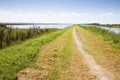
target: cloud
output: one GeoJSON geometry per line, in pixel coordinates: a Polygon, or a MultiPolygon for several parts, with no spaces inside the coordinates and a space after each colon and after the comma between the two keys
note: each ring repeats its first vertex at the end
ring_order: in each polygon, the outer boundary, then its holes
{"type": "Polygon", "coordinates": [[[86,12],[64,12],[66,11],[60,12],[49,11],[39,12],[20,12],[10,11],[0,10],[0,22],[31,22],[46,23],[87,23],[92,22],[107,23],[120,23],[120,15],[116,15],[116,14],[112,12],[99,14],[93,15],[95,14],[90,14],[86,12]]]}
{"type": "Polygon", "coordinates": [[[56,12],[50,11],[42,12],[36,13],[38,12],[23,12],[19,13],[21,12],[8,11],[0,10],[0,22],[67,22],[65,23],[70,22],[74,21],[72,22],[74,22],[78,20],[79,21],[78,19],[85,17],[89,14],[88,13],[84,13],[70,12],[56,12]]]}
{"type": "Polygon", "coordinates": [[[116,15],[112,12],[108,12],[110,13],[103,13],[98,16],[102,17],[108,17],[116,15]]]}

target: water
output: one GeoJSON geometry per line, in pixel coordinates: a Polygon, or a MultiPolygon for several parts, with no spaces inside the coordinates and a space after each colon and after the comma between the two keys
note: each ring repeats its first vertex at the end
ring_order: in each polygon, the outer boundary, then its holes
{"type": "Polygon", "coordinates": [[[97,26],[97,27],[108,30],[116,33],[116,34],[120,34],[120,28],[113,28],[102,26],[97,26]]]}
{"type": "Polygon", "coordinates": [[[57,28],[62,29],[72,25],[73,24],[56,24],[58,25],[54,24],[56,25],[49,24],[41,25],[43,24],[39,25],[35,24],[36,25],[7,25],[7,27],[20,28],[30,28],[34,27],[47,28],[57,28]]]}

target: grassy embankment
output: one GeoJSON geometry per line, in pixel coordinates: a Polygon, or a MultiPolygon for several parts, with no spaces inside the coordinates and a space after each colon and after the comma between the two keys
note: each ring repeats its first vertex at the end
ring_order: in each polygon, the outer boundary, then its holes
{"type": "Polygon", "coordinates": [[[38,52],[38,51],[41,46],[49,41],[50,41],[55,38],[59,35],[65,31],[66,30],[62,30],[60,31],[59,31],[52,33],[48,35],[46,35],[32,39],[29,40],[24,42],[21,44],[6,48],[2,50],[0,50],[0,80],[12,80],[16,75],[16,73],[25,67],[28,66],[28,65],[34,58],[38,52]]]}
{"type": "Polygon", "coordinates": [[[111,32],[109,32],[106,30],[101,29],[94,27],[85,27],[81,26],[83,27],[79,27],[79,34],[83,34],[81,35],[83,36],[85,41],[84,42],[85,45],[84,48],[89,54],[93,55],[97,63],[102,66],[102,67],[107,69],[109,71],[114,75],[114,79],[112,80],[119,80],[120,78],[120,56],[119,52],[120,54],[119,45],[117,44],[120,44],[119,41],[118,37],[120,36],[111,32]],[[117,42],[116,44],[116,40],[118,40],[117,42]]]}
{"type": "Polygon", "coordinates": [[[117,34],[113,32],[111,32],[107,30],[95,27],[90,27],[80,26],[83,28],[87,30],[88,30],[101,38],[106,41],[107,41],[113,46],[117,48],[120,48],[120,34],[117,34]]]}

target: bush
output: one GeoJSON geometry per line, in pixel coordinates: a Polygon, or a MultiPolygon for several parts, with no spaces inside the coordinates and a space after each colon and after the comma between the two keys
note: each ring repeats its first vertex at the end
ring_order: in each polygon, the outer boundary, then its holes
{"type": "Polygon", "coordinates": [[[34,28],[35,27],[27,29],[23,29],[8,27],[9,28],[5,27],[0,27],[0,48],[3,48],[12,44],[15,44],[15,42],[23,41],[28,39],[31,38],[35,37],[36,36],[41,35],[45,33],[48,33],[53,32],[58,30],[59,29],[51,28],[44,28],[46,29],[34,28]]]}

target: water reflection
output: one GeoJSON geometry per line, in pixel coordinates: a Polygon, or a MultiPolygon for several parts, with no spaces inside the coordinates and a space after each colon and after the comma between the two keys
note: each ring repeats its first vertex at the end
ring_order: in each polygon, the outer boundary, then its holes
{"type": "Polygon", "coordinates": [[[115,34],[120,34],[120,28],[113,28],[102,26],[98,26],[96,27],[104,29],[117,33],[115,34]]]}

